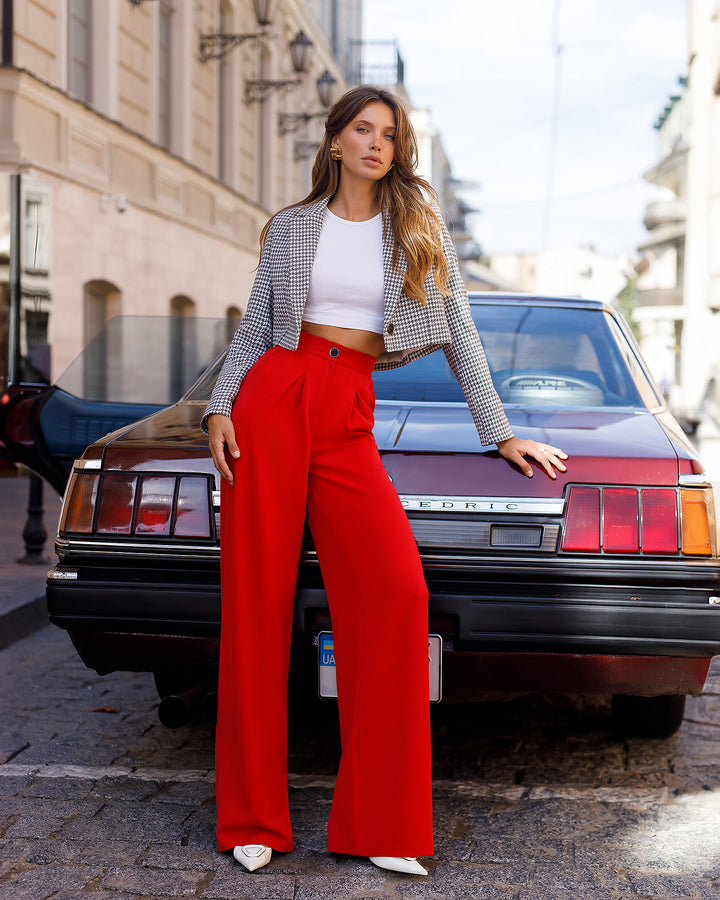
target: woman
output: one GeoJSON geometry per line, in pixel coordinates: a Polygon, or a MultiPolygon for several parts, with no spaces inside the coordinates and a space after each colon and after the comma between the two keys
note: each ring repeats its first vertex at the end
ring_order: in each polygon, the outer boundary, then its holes
{"type": "Polygon", "coordinates": [[[286,770],[287,672],[298,557],[306,512],[320,564],[332,618],[337,672],[342,755],[329,821],[328,851],[367,856],[381,868],[427,875],[416,857],[432,854],[431,784],[427,646],[427,592],[417,550],[406,515],[382,465],[373,437],[372,369],[402,365],[441,346],[463,388],[483,443],[496,443],[500,453],[531,477],[530,455],[554,478],[554,466],[564,471],[562,451],[514,437],[492,384],[449,236],[438,210],[425,199],[434,196],[428,184],[415,175],[416,140],[406,112],[394,94],[362,85],[347,92],[330,111],[313,170],[311,192],[300,204],[278,212],[263,229],[261,258],[245,315],[234,337],[203,420],[215,465],[222,476],[222,627],[216,760],[219,849],[234,849],[235,858],[251,871],[270,862],[272,850],[292,850],[286,770]]]}

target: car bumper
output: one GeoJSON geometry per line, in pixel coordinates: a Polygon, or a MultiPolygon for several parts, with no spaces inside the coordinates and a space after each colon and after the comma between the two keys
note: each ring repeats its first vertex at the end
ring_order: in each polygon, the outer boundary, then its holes
{"type": "MultiPolygon", "coordinates": [[[[487,572],[482,579],[468,573],[451,577],[429,573],[430,597],[429,606],[430,630],[443,634],[447,657],[484,656],[498,672],[498,660],[533,655],[548,661],[552,655],[614,659],[621,657],[666,658],[670,660],[706,660],[720,652],[720,605],[714,602],[718,586],[711,580],[685,578],[674,584],[660,584],[661,579],[646,579],[642,585],[614,581],[608,584],[544,581],[539,573],[535,582],[508,572],[487,572]]],[[[220,632],[220,595],[216,571],[210,568],[199,577],[177,570],[151,573],[136,569],[108,570],[98,567],[80,572],[71,566],[59,565],[48,574],[47,597],[51,621],[82,640],[81,657],[90,667],[106,671],[120,669],[157,670],[159,660],[152,653],[152,643],[166,646],[168,654],[182,657],[183,640],[213,656],[220,632]],[[102,653],[94,652],[90,635],[112,635],[102,653]]],[[[294,632],[308,637],[329,626],[326,596],[318,578],[311,573],[301,581],[296,597],[294,632]]],[[[603,690],[613,679],[596,674],[584,680],[584,690],[603,690]]],[[[638,672],[631,678],[647,692],[654,681],[638,672]]],[[[528,679],[528,689],[555,690],[528,679]]],[[[486,678],[478,671],[474,679],[485,684],[486,678]]]]}

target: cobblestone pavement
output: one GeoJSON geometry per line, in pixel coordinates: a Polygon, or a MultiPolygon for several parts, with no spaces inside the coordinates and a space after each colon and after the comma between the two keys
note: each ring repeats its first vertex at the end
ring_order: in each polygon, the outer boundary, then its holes
{"type": "Polygon", "coordinates": [[[64,632],[48,627],[0,652],[0,900],[139,900],[143,898],[204,898],[214,900],[366,900],[370,898],[508,900],[628,900],[634,898],[717,900],[720,894],[720,666],[715,667],[706,696],[689,700],[685,723],[670,740],[617,741],[610,735],[607,706],[557,698],[527,698],[468,706],[433,707],[436,844],[428,879],[385,874],[363,859],[326,854],[325,828],[339,752],[335,707],[331,701],[294,711],[290,728],[290,793],[296,848],[292,854],[275,854],[269,867],[250,875],[214,847],[212,729],[200,723],[169,731],[157,722],[155,692],[150,675],[118,673],[102,678],[82,667],[64,632]]]}

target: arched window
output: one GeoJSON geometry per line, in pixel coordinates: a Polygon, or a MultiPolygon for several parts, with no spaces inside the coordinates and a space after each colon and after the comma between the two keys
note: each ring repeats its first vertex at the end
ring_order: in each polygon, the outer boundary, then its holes
{"type": "Polygon", "coordinates": [[[170,402],[175,402],[198,377],[195,324],[195,304],[189,297],[178,295],[170,299],[170,402]]]}
{"type": "Polygon", "coordinates": [[[226,315],[226,329],[225,340],[226,344],[231,341],[239,324],[242,317],[242,314],[239,308],[235,306],[231,306],[227,308],[226,315]]]}
{"type": "Polygon", "coordinates": [[[90,400],[105,400],[118,393],[120,386],[116,383],[121,377],[122,348],[118,339],[109,345],[104,327],[110,319],[121,312],[121,293],[115,285],[102,280],[92,280],[85,284],[83,290],[83,340],[85,347],[83,373],[83,396],[90,400]]]}

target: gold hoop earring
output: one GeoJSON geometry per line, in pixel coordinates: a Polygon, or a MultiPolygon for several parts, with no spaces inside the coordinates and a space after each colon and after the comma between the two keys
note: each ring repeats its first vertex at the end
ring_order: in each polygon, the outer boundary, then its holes
{"type": "Polygon", "coordinates": [[[342,161],[342,151],[340,148],[332,146],[330,150],[330,154],[332,159],[336,161],[342,161]]]}

